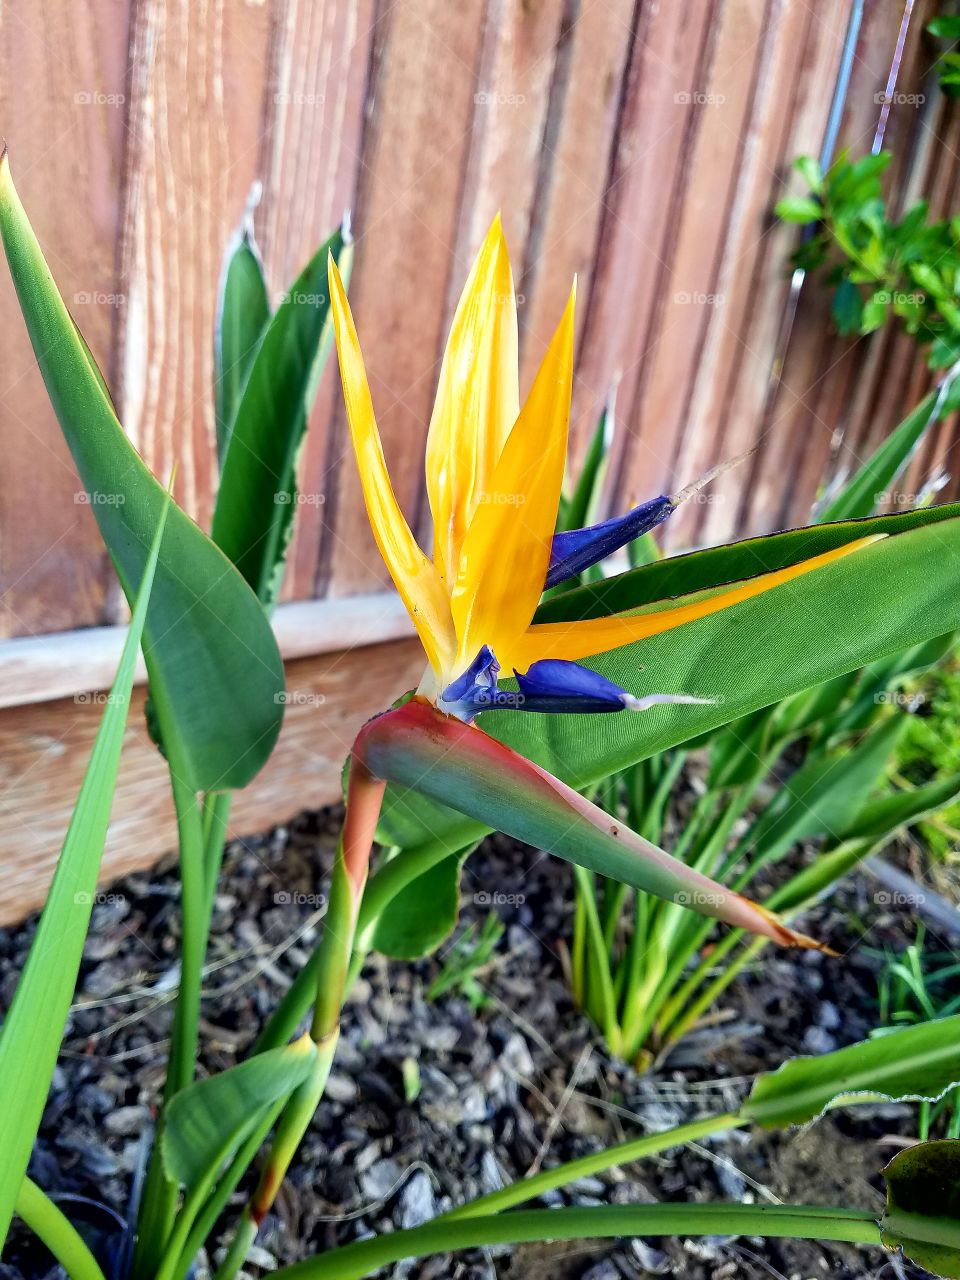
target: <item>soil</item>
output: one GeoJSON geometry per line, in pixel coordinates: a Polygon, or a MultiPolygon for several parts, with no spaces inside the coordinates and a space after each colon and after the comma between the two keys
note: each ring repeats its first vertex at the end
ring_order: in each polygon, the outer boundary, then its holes
{"type": "MultiPolygon", "coordinates": [[[[798,1053],[819,1053],[866,1037],[876,1021],[876,949],[913,934],[913,919],[875,901],[874,886],[855,876],[803,923],[842,954],[837,960],[812,952],[769,952],[727,992],[714,1022],[688,1038],[653,1074],[641,1077],[611,1057],[569,998],[562,964],[572,893],[568,866],[494,836],[467,862],[461,926],[484,921],[492,895],[506,928],[491,963],[478,975],[479,1009],[462,992],[426,999],[449,948],[414,964],[371,958],[351,997],[329,1090],[247,1265],[251,1276],[366,1234],[412,1225],[507,1181],[616,1142],[737,1105],[754,1074],[798,1053]]],[[[40,1185],[65,1200],[65,1211],[104,1228],[125,1217],[162,1083],[176,972],[179,883],[169,864],[149,874],[130,877],[98,898],[75,1003],[30,1172],[40,1185]]],[[[319,936],[323,887],[341,814],[329,809],[228,848],[205,979],[202,1071],[222,1070],[241,1057],[319,936]]],[[[735,1132],[582,1182],[545,1200],[554,1205],[706,1200],[834,1203],[881,1210],[880,1168],[916,1130],[913,1107],[886,1105],[840,1111],[794,1133],[735,1132]]],[[[398,1265],[390,1276],[468,1280],[629,1280],[656,1274],[703,1280],[849,1280],[926,1274],[882,1252],[842,1245],[717,1238],[506,1248],[398,1265]]],[[[53,1261],[22,1229],[12,1234],[0,1280],[47,1275],[53,1261]]],[[[7,1004],[35,928],[34,920],[0,934],[0,1008],[7,1004]]]]}

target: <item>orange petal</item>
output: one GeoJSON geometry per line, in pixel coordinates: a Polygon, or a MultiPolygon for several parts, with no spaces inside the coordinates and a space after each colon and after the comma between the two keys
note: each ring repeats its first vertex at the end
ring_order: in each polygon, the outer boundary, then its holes
{"type": "Polygon", "coordinates": [[[575,287],[528,396],[464,538],[451,604],[459,645],[458,666],[468,663],[485,643],[499,655],[526,632],[539,602],[548,567],[564,472],[572,383],[575,287]]]}
{"type": "Polygon", "coordinates": [[[462,543],[478,500],[489,483],[504,444],[519,412],[517,314],[510,264],[498,214],[486,235],[459,301],[444,354],[426,448],[427,491],[434,522],[434,564],[452,587],[462,543]]]}
{"type": "Polygon", "coordinates": [[[718,613],[732,606],[757,596],[877,541],[885,535],[875,535],[854,541],[781,570],[761,575],[703,599],[645,613],[623,614],[571,623],[551,623],[534,625],[502,656],[498,653],[504,667],[524,671],[536,660],[544,658],[575,660],[600,654],[633,642],[660,634],[692,621],[718,613]]]}
{"type": "Polygon", "coordinates": [[[380,551],[419,634],[431,665],[438,672],[448,667],[456,647],[447,593],[436,569],[418,545],[400,509],[387,470],[356,330],[337,266],[331,255],[328,261],[328,276],[344,399],[368,516],[380,551]]]}

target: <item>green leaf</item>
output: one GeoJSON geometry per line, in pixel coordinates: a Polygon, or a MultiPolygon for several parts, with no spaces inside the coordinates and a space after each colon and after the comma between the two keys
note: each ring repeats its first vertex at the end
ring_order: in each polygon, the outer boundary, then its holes
{"type": "Polygon", "coordinates": [[[460,908],[460,879],[463,862],[476,846],[471,842],[467,847],[451,855],[418,877],[398,893],[387,905],[377,920],[372,943],[375,950],[389,957],[399,959],[416,959],[432,952],[448,938],[456,926],[460,908]]]}
{"type": "Polygon", "coordinates": [[[884,499],[897,477],[906,465],[927,430],[938,421],[943,411],[943,400],[947,392],[941,387],[926,396],[907,418],[892,432],[823,511],[818,518],[821,523],[854,519],[869,516],[884,499]]]}
{"type": "Polygon", "coordinates": [[[886,1207],[881,1223],[881,1236],[886,1248],[901,1247],[907,1257],[937,1276],[952,1278],[960,1277],[960,1141],[952,1138],[918,1144],[897,1154],[884,1170],[887,1192],[886,1207]]]}
{"type": "Polygon", "coordinates": [[[960,16],[943,14],[932,19],[926,26],[926,30],[937,38],[949,40],[960,40],[960,16]]]}
{"type": "Polygon", "coordinates": [[[248,209],[241,228],[227,252],[223,266],[214,341],[214,376],[218,456],[222,465],[234,419],[244,386],[270,316],[270,306],[262,261],[253,235],[252,210],[248,209]]]}
{"type": "Polygon", "coordinates": [[[333,336],[327,280],[327,259],[331,253],[347,274],[352,253],[343,230],[338,231],[319,249],[292,286],[270,320],[254,356],[235,413],[226,446],[212,528],[212,538],[232,560],[265,605],[275,602],[296,502],[296,464],[319,379],[333,336]]]}
{"type": "Polygon", "coordinates": [[[949,1018],[905,1028],[820,1056],[792,1058],[777,1070],[758,1077],[740,1113],[768,1129],[805,1123],[820,1116],[826,1109],[863,1096],[897,1100],[936,1100],[960,1082],[960,1014],[949,1018]]]}
{"type": "MultiPolygon", "coordinates": [[[[647,713],[610,716],[546,716],[492,711],[480,718],[486,731],[580,789],[599,778],[813,686],[952,629],[960,623],[960,523],[956,505],[842,525],[818,526],[658,563],[548,603],[552,614],[567,601],[615,598],[625,610],[633,599],[643,604],[670,582],[730,581],[739,575],[728,570],[738,565],[748,573],[779,566],[788,555],[799,559],[863,533],[909,529],[715,615],[590,660],[587,665],[633,691],[683,692],[716,699],[711,705],[662,707],[647,713]]],[[[399,844],[443,838],[456,827],[458,839],[480,838],[483,828],[463,830],[463,821],[437,806],[419,807],[416,794],[389,787],[381,826],[387,842],[399,844]]]]}
{"type": "Polygon", "coordinates": [[[778,570],[846,544],[855,539],[882,534],[899,535],[929,524],[960,517],[960,502],[897,514],[824,522],[779,533],[747,539],[665,559],[580,588],[564,596],[542,602],[535,618],[536,623],[605,617],[740,581],[764,573],[778,570]]]}
{"type": "Polygon", "coordinates": [[[580,529],[595,521],[598,517],[597,507],[606,470],[606,463],[612,442],[614,426],[614,399],[611,394],[601,414],[572,492],[566,502],[562,524],[558,523],[557,532],[580,529]]]}
{"type": "Polygon", "coordinates": [[[776,202],[775,213],[784,222],[804,224],[819,221],[823,213],[822,207],[817,200],[807,197],[789,197],[776,202]]]}
{"type": "MultiPolygon", "coordinates": [[[[279,651],[261,605],[225,556],[174,503],[171,507],[142,641],[151,689],[165,738],[177,735],[184,782],[197,791],[245,786],[265,762],[279,733],[282,714],[283,669],[279,651]]],[[[168,497],[124,434],[92,360],[58,292],[13,185],[5,154],[0,162],[0,231],[27,326],[47,389],[127,598],[132,600],[144,572],[152,539],[168,497]]]]}
{"type": "Polygon", "coordinates": [[[798,841],[817,835],[837,835],[851,824],[864,802],[881,780],[893,752],[907,725],[906,715],[896,715],[888,718],[856,745],[827,756],[817,753],[809,756],[795,773],[780,785],[776,796],[753,826],[748,839],[753,869],[778,858],[798,841]]]}
{"type": "Polygon", "coordinates": [[[840,832],[844,839],[869,840],[875,842],[886,842],[896,831],[944,808],[960,797],[960,774],[955,774],[926,784],[874,798],[868,801],[840,832]]]}
{"type": "Polygon", "coordinates": [[[317,1059],[317,1047],[307,1033],[290,1045],[268,1051],[181,1090],[171,1101],[166,1110],[162,1141],[162,1153],[168,1176],[189,1192],[216,1173],[226,1158],[252,1130],[261,1123],[272,1105],[288,1096],[309,1076],[317,1059]]]}
{"type": "Polygon", "coordinates": [[[863,309],[861,321],[861,327],[864,334],[873,332],[882,326],[887,319],[890,297],[889,292],[882,290],[877,290],[868,300],[863,309]]]}
{"type": "Polygon", "coordinates": [[[44,1108],[80,966],[111,810],[136,664],[170,502],[168,495],[153,537],[116,676],[105,709],[37,930],[0,1033],[0,1210],[0,1247],[5,1239],[44,1108]]]}
{"type": "Polygon", "coordinates": [[[813,194],[819,193],[823,184],[823,175],[820,164],[815,158],[807,156],[801,156],[794,163],[797,170],[802,176],[813,194]]]}
{"type": "Polygon", "coordinates": [[[859,289],[849,279],[843,279],[837,287],[831,306],[831,311],[838,331],[843,337],[859,333],[863,317],[863,305],[859,289]]]}

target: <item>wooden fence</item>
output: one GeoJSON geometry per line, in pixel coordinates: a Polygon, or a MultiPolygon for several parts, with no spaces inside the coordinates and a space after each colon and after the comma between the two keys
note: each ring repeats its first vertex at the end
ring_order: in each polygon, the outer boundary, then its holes
{"type": "MultiPolygon", "coordinates": [[[[20,191],[65,297],[111,383],[126,429],[158,476],[179,462],[177,497],[206,526],[214,483],[211,335],[220,259],[254,180],[264,187],[255,225],[273,290],[280,291],[349,206],[358,243],[351,292],[399,501],[423,532],[422,446],[445,329],[469,260],[493,213],[501,208],[518,280],[524,386],[558,317],[573,272],[581,277],[572,454],[579,457],[611,384],[620,383],[610,501],[622,506],[694,478],[714,462],[761,442],[757,455],[670,529],[675,545],[802,521],[820,482],[880,439],[924,390],[929,376],[910,341],[892,332],[854,343],[831,333],[825,293],[814,280],[804,284],[792,327],[788,257],[797,235],[771,217],[796,155],[821,151],[854,0],[488,0],[45,0],[11,0],[0,16],[0,123],[20,191]]],[[[89,691],[103,686],[116,646],[123,605],[41,384],[5,270],[0,269],[0,573],[1,870],[10,918],[41,897],[99,709],[89,691]]],[[[236,830],[247,831],[335,795],[339,760],[356,724],[400,688],[417,661],[366,525],[332,368],[321,389],[300,477],[304,501],[278,628],[296,680],[326,698],[324,710],[293,705],[276,758],[237,811],[236,830]]],[[[839,136],[855,155],[871,149],[897,57],[901,64],[884,137],[897,156],[892,185],[903,203],[925,194],[939,212],[958,205],[960,122],[932,81],[933,45],[921,29],[936,7],[920,0],[905,24],[903,0],[866,0],[839,136]]],[[[169,813],[144,807],[158,762],[133,721],[106,872],[143,863],[170,845],[169,813]]],[[[903,489],[950,456],[955,426],[948,422],[923,449],[903,489]]]]}

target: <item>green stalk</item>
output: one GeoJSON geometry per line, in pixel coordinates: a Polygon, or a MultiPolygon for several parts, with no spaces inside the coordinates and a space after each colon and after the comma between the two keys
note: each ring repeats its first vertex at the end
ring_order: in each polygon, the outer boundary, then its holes
{"type": "Polygon", "coordinates": [[[818,1206],[719,1204],[664,1204],[524,1211],[469,1220],[437,1220],[423,1226],[358,1242],[276,1271],[276,1280],[359,1280],[401,1260],[484,1246],[546,1241],[676,1235],[743,1235],[776,1238],[830,1240],[881,1246],[880,1231],[875,1217],[870,1212],[818,1206]]]}
{"type": "Polygon", "coordinates": [[[734,1111],[694,1121],[665,1132],[654,1133],[589,1154],[514,1183],[439,1215],[436,1221],[462,1220],[502,1212],[583,1178],[663,1152],[732,1128],[743,1127],[751,1122],[734,1111]]]}
{"type": "MultiPolygon", "coordinates": [[[[753,938],[735,959],[729,963],[715,979],[707,985],[699,997],[692,1002],[666,1033],[665,1043],[675,1043],[687,1033],[702,1015],[719,997],[746,965],[762,951],[767,939],[753,938]]],[[[722,940],[726,944],[730,938],[734,944],[742,939],[743,935],[742,931],[734,931],[722,940]]],[[[715,953],[709,959],[714,964],[719,957],[715,953]]],[[[730,950],[730,946],[725,946],[724,953],[730,950]]]]}
{"type": "Polygon", "coordinates": [[[590,1015],[601,1029],[611,1051],[616,1055],[622,1051],[621,1031],[618,1023],[612,976],[595,897],[595,876],[580,866],[574,865],[574,874],[580,900],[583,905],[585,921],[587,972],[587,1005],[590,1015]]]}
{"type": "MultiPolygon", "coordinates": [[[[402,857],[394,858],[384,864],[370,879],[365,888],[357,924],[357,938],[361,940],[392,899],[417,878],[447,857],[473,841],[468,837],[464,843],[453,847],[443,842],[433,841],[405,852],[402,857]]],[[[272,1014],[254,1045],[253,1054],[281,1046],[289,1041],[315,1001],[318,985],[320,951],[318,947],[300,971],[272,1014]]]]}
{"type": "Polygon", "coordinates": [[[225,845],[229,818],[233,796],[231,791],[205,794],[203,804],[203,830],[206,891],[209,904],[208,910],[212,915],[212,906],[217,888],[225,845]]]}
{"type": "Polygon", "coordinates": [[[692,995],[707,978],[712,970],[724,959],[743,937],[742,931],[733,930],[721,938],[708,956],[704,957],[685,981],[664,1006],[657,1024],[660,1036],[668,1036],[671,1043],[680,1037],[670,1032],[671,1025],[682,1012],[686,1003],[692,995]]]}
{"type": "Polygon", "coordinates": [[[200,1248],[205,1242],[243,1176],[268,1136],[288,1100],[284,1097],[274,1105],[265,1119],[243,1144],[226,1171],[193,1220],[185,1216],[188,1231],[183,1240],[183,1233],[174,1232],[157,1280],[185,1280],[200,1248]]]}
{"type": "Polygon", "coordinates": [[[59,1208],[34,1182],[25,1177],[16,1198],[15,1212],[50,1251],[67,1273],[71,1280],[104,1280],[103,1272],[90,1250],[75,1228],[59,1208]]]}
{"type": "Polygon", "coordinates": [[[335,1031],[327,1042],[319,1043],[320,1051],[311,1077],[299,1086],[285,1106],[271,1146],[270,1154],[256,1191],[245,1207],[225,1257],[216,1273],[215,1280],[231,1280],[241,1268],[263,1220],[270,1208],[322,1097],[335,1052],[338,1037],[335,1031]]]}
{"type": "Polygon", "coordinates": [[[348,990],[349,974],[371,852],[386,784],[374,778],[355,754],[350,763],[345,819],[331,879],[329,900],[318,950],[315,1002],[310,1034],[319,1050],[312,1076],[295,1091],[282,1112],[258,1185],[245,1207],[224,1260],[217,1273],[216,1280],[232,1280],[242,1266],[264,1218],[269,1211],[323,1093],[331,1067],[339,1035],[341,1012],[348,990]]]}
{"type": "Polygon", "coordinates": [[[574,1000],[578,1008],[585,1010],[587,1001],[586,978],[586,907],[575,876],[574,879],[574,914],[571,959],[571,987],[574,1000]]]}
{"type": "MultiPolygon", "coordinates": [[[[196,794],[184,783],[178,766],[179,752],[175,735],[166,742],[170,776],[178,830],[180,857],[182,939],[181,948],[181,975],[175,1010],[164,1095],[164,1105],[194,1078],[198,1041],[202,974],[209,932],[209,910],[212,902],[207,893],[203,824],[196,794]]],[[[148,1280],[153,1276],[173,1227],[178,1196],[178,1186],[167,1178],[161,1155],[163,1113],[158,1119],[138,1223],[138,1236],[133,1265],[133,1280],[148,1280]]]]}

